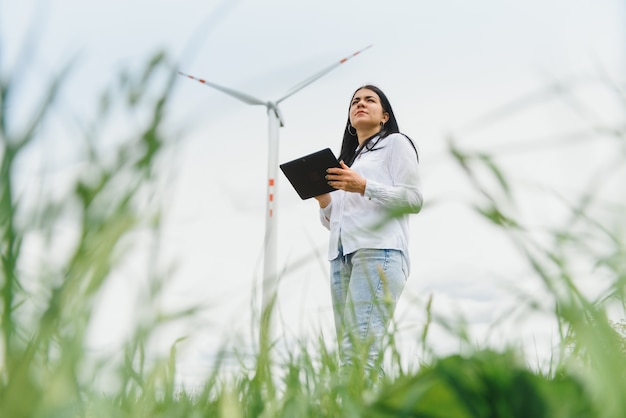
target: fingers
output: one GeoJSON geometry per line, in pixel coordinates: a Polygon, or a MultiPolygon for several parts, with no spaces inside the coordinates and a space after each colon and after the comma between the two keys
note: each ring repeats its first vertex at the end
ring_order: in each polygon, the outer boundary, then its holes
{"type": "Polygon", "coordinates": [[[357,182],[354,177],[354,173],[351,168],[346,165],[343,161],[340,161],[341,168],[332,167],[327,170],[327,174],[325,177],[329,185],[337,189],[348,191],[353,191],[353,183],[357,182]]]}
{"type": "Polygon", "coordinates": [[[333,167],[327,169],[327,173],[333,175],[341,175],[346,173],[346,170],[351,172],[351,168],[349,167],[342,160],[338,163],[340,163],[341,168],[333,167]]]}
{"type": "Polygon", "coordinates": [[[328,173],[325,177],[326,180],[329,185],[336,188],[341,188],[339,187],[339,183],[340,181],[342,176],[338,173],[332,173],[334,172],[330,171],[334,169],[330,169],[326,172],[328,173]]]}

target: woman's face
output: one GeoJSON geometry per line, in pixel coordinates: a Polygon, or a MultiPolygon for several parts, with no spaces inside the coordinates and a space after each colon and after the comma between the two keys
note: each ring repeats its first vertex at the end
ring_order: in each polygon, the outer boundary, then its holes
{"type": "Polygon", "coordinates": [[[384,111],[378,94],[371,90],[366,88],[361,88],[355,93],[350,104],[349,119],[351,124],[356,130],[365,132],[380,129],[381,123],[385,123],[389,117],[388,113],[384,111]]]}

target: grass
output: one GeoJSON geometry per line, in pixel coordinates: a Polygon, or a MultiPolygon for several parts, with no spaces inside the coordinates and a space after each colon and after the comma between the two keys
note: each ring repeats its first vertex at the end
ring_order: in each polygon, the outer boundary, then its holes
{"type": "MultiPolygon", "coordinates": [[[[0,416],[5,417],[368,417],[586,417],[623,417],[626,412],[626,322],[608,318],[607,303],[623,305],[626,278],[624,237],[615,226],[591,214],[591,208],[623,212],[623,207],[607,209],[591,188],[578,202],[573,202],[567,222],[551,231],[550,245],[535,239],[515,210],[515,188],[493,155],[460,149],[451,139],[448,150],[476,192],[475,212],[513,240],[525,260],[555,299],[553,313],[562,331],[560,350],[550,370],[534,370],[516,349],[497,351],[477,347],[462,354],[430,358],[424,363],[405,368],[392,331],[387,337],[384,352],[390,359],[390,373],[378,383],[360,366],[341,373],[335,352],[328,349],[322,336],[281,353],[270,344],[249,358],[241,356],[235,368],[225,366],[232,359],[227,346],[217,358],[202,388],[194,392],[181,391],[175,384],[177,342],[172,342],[170,353],[155,360],[146,351],[152,334],[170,321],[193,316],[197,307],[165,315],[149,307],[162,290],[168,274],[158,271],[161,212],[154,199],[161,152],[172,142],[167,133],[167,108],[176,77],[165,54],[159,53],[137,74],[125,74],[103,94],[96,120],[83,129],[86,164],[76,175],[71,189],[59,198],[42,197],[35,204],[24,202],[16,191],[17,162],[29,147],[35,147],[40,125],[50,116],[65,79],[55,76],[25,129],[16,131],[9,118],[12,103],[17,99],[16,79],[4,74],[0,86],[0,190],[1,312],[0,416]],[[146,309],[126,342],[119,361],[111,358],[91,358],[86,350],[86,336],[93,317],[95,302],[112,276],[123,266],[125,254],[141,240],[150,242],[145,273],[151,289],[146,301],[146,309]],[[589,300],[576,285],[576,254],[583,252],[611,279],[612,287],[597,300],[589,300]],[[137,130],[112,150],[102,150],[99,143],[115,108],[138,117],[137,130]],[[26,243],[40,238],[46,251],[62,246],[64,250],[52,263],[31,269],[26,243]],[[112,373],[114,383],[104,392],[95,382],[100,374],[112,373]],[[69,222],[72,238],[60,241],[58,230],[69,222]]],[[[427,345],[430,324],[436,322],[451,330],[456,327],[432,316],[430,299],[420,343],[427,345]]],[[[624,126],[612,130],[617,145],[623,147],[624,126]]]]}

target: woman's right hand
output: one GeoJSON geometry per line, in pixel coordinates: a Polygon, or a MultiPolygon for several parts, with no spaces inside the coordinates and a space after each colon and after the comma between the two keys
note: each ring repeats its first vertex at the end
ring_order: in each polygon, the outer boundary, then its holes
{"type": "Polygon", "coordinates": [[[330,193],[326,193],[318,196],[313,197],[318,201],[320,208],[324,208],[328,206],[331,202],[332,198],[330,193]]]}

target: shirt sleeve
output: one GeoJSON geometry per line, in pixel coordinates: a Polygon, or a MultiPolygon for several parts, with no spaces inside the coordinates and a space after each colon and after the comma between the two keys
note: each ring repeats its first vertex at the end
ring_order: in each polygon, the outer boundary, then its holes
{"type": "Polygon", "coordinates": [[[332,209],[332,201],[324,208],[320,208],[319,211],[320,216],[320,220],[322,224],[326,229],[330,230],[330,220],[332,209]]]}
{"type": "Polygon", "coordinates": [[[419,174],[419,165],[415,151],[408,138],[398,134],[391,143],[385,169],[388,170],[392,181],[391,185],[367,179],[364,197],[370,200],[375,201],[389,208],[400,208],[404,211],[411,213],[417,213],[421,210],[423,203],[423,199],[420,175],[419,174]]]}

